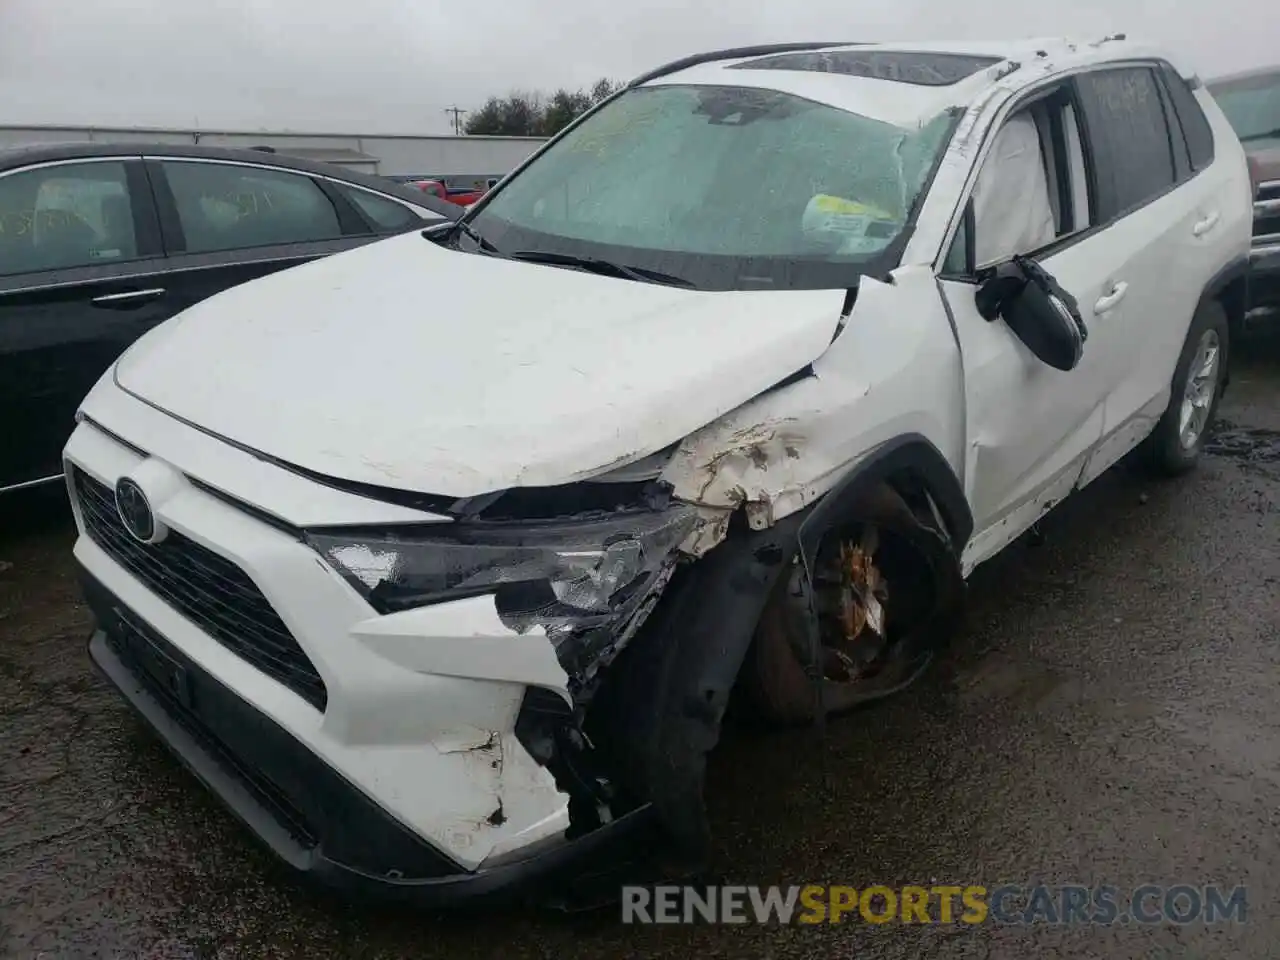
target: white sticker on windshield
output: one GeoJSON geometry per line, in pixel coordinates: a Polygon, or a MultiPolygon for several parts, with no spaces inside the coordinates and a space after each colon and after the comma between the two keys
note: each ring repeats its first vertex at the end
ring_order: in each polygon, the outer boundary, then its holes
{"type": "Polygon", "coordinates": [[[808,202],[802,218],[802,231],[810,235],[840,235],[842,251],[850,252],[879,249],[899,231],[900,223],[893,215],[873,205],[825,194],[817,194],[808,202]]]}

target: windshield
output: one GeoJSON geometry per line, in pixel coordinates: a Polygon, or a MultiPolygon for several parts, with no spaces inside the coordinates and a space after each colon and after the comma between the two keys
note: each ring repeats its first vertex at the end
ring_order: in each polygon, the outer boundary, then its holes
{"type": "Polygon", "coordinates": [[[1241,140],[1248,143],[1272,140],[1280,143],[1280,71],[1214,84],[1210,90],[1241,140]]]}
{"type": "Polygon", "coordinates": [[[476,231],[505,254],[541,253],[594,258],[667,274],[700,289],[847,288],[867,269],[881,269],[914,216],[914,206],[950,136],[954,117],[944,112],[920,128],[908,129],[785,93],[741,87],[666,85],[631,89],[570,131],[490,199],[471,221],[476,231]]]}

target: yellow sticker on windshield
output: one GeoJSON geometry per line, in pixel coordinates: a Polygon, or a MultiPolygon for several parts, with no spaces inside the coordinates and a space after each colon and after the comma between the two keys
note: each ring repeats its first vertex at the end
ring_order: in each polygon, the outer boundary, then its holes
{"type": "Polygon", "coordinates": [[[864,216],[879,220],[895,220],[894,215],[872,205],[832,195],[819,194],[814,196],[810,202],[812,209],[819,212],[836,214],[864,216]]]}

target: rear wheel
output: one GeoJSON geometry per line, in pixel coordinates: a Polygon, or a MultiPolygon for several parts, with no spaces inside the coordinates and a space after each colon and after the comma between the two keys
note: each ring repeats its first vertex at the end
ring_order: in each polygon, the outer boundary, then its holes
{"type": "Polygon", "coordinates": [[[1229,348],[1229,327],[1225,309],[1214,300],[1201,304],[1194,317],[1174,373],[1169,405],[1156,427],[1140,448],[1143,461],[1154,472],[1168,476],[1180,475],[1194,468],[1201,454],[1205,440],[1213,421],[1225,382],[1229,348]]]}

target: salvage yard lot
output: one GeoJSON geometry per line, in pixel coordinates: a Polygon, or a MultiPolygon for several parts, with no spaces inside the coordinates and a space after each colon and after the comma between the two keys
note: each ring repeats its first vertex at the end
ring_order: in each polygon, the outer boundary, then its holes
{"type": "Polygon", "coordinates": [[[89,626],[68,553],[74,536],[58,494],[0,503],[0,955],[17,957],[478,958],[917,956],[922,950],[949,957],[1096,956],[1265,957],[1280,932],[1280,839],[1276,798],[1280,782],[1280,338],[1250,343],[1220,413],[1229,425],[1197,473],[1182,481],[1152,483],[1118,467],[1043,523],[1043,543],[1021,542],[973,575],[967,623],[948,660],[915,689],[892,703],[829,725],[824,745],[810,729],[769,736],[736,731],[713,761],[711,803],[724,877],[743,883],[973,883],[1247,884],[1248,923],[1218,928],[874,927],[856,921],[817,929],[619,927],[614,915],[428,916],[416,911],[355,906],[300,888],[161,748],[89,668],[83,644],[89,626]]]}

